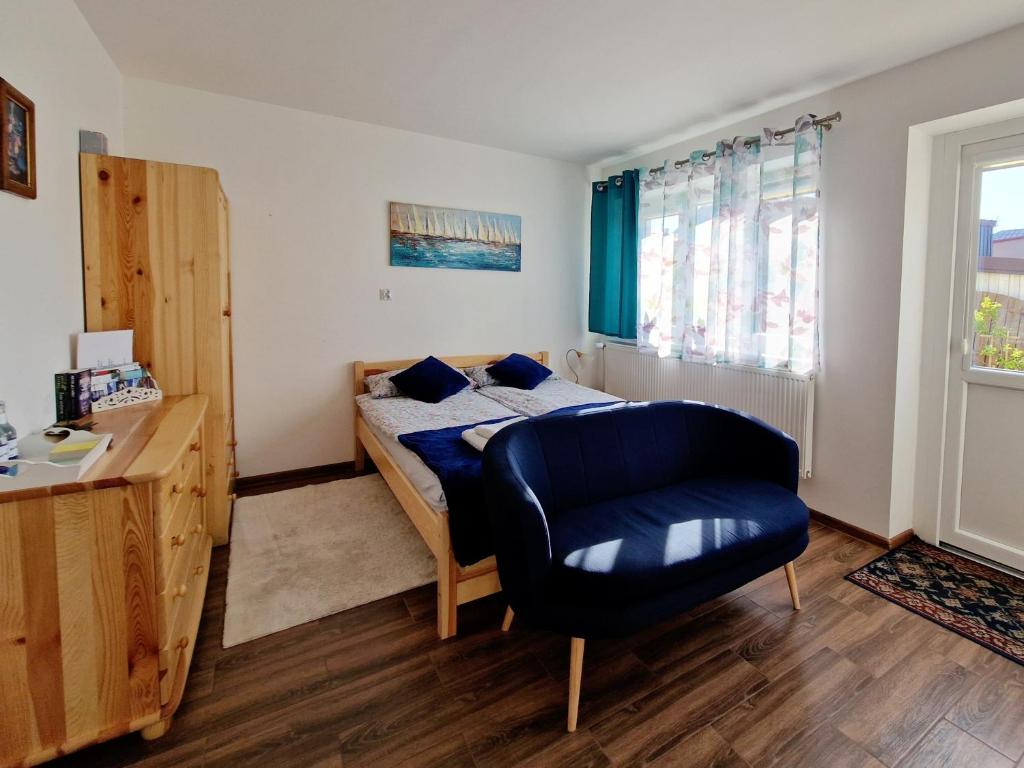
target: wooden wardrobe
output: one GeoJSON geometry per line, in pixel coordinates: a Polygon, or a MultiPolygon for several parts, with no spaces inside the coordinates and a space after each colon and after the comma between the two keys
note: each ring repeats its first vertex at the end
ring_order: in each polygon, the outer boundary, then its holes
{"type": "Polygon", "coordinates": [[[135,358],[151,372],[165,395],[207,394],[209,401],[204,428],[206,437],[205,476],[209,530],[215,544],[225,544],[229,539],[235,469],[233,402],[228,202],[214,169],[84,153],[80,157],[86,324],[88,332],[133,328],[135,358]]]}

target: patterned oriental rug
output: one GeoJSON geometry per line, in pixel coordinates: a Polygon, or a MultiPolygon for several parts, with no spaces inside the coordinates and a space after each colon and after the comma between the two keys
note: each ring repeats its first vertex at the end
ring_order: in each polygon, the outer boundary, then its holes
{"type": "Polygon", "coordinates": [[[885,554],[846,577],[850,581],[1014,661],[1024,665],[1024,580],[950,552],[934,547],[916,538],[906,544],[885,554]]]}

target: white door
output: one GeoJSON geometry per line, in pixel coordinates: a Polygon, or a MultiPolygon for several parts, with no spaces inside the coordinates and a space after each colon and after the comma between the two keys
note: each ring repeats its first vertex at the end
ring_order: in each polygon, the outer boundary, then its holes
{"type": "Polygon", "coordinates": [[[951,326],[953,351],[949,372],[940,525],[941,541],[1019,570],[1024,570],[1024,133],[963,146],[957,209],[954,287],[951,326]]]}

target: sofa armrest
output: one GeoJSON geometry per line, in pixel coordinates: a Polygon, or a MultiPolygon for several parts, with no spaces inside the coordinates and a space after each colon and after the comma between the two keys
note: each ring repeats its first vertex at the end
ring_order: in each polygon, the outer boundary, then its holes
{"type": "MultiPolygon", "coordinates": [[[[507,594],[510,602],[517,610],[535,601],[541,594],[551,566],[552,556],[550,537],[546,516],[537,489],[531,486],[520,460],[510,447],[511,440],[518,431],[515,425],[504,429],[489,441],[483,456],[484,485],[502,588],[507,594]]],[[[535,467],[532,469],[546,472],[546,468],[535,467]]]]}
{"type": "Polygon", "coordinates": [[[799,479],[799,448],[794,439],[780,430],[746,413],[724,408],[715,408],[721,414],[717,420],[715,433],[723,452],[720,459],[735,472],[776,483],[792,492],[797,493],[799,479]]]}

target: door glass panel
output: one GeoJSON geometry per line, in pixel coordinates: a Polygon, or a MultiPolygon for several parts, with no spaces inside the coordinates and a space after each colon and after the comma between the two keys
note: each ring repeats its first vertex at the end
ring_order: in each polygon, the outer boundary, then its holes
{"type": "Polygon", "coordinates": [[[973,301],[973,353],[971,363],[972,367],[1024,372],[1024,157],[1013,161],[1001,163],[984,169],[981,175],[980,211],[977,268],[973,301]]]}

